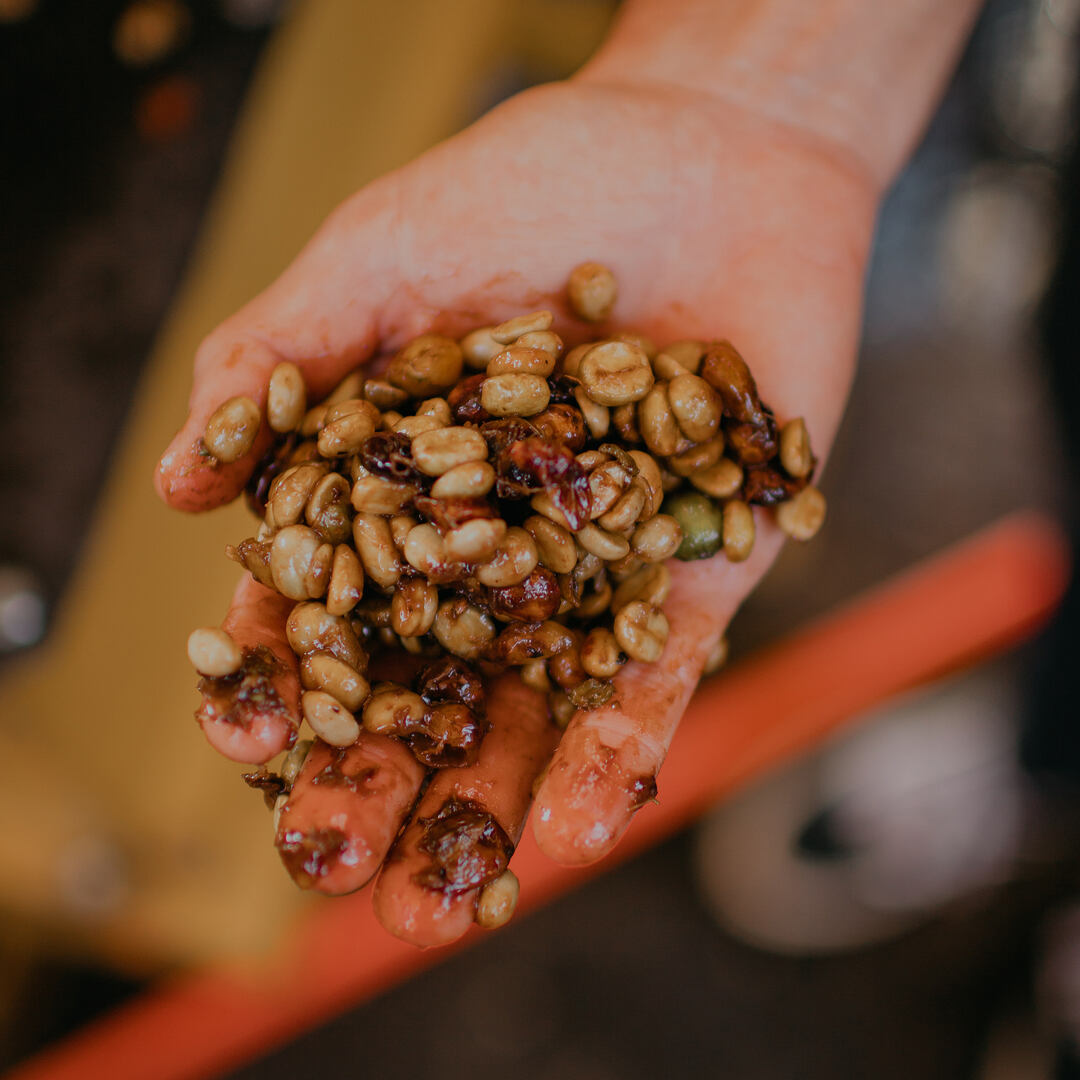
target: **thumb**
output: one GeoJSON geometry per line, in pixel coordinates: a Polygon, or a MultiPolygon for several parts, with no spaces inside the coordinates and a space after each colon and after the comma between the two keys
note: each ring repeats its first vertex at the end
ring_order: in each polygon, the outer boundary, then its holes
{"type": "Polygon", "coordinates": [[[211,509],[238,496],[273,436],[264,416],[268,381],[276,365],[286,360],[298,366],[305,380],[309,402],[322,397],[347,373],[372,355],[378,343],[378,316],[397,281],[388,260],[391,215],[381,211],[387,200],[369,189],[349,199],[331,215],[289,268],[266,290],[209,334],[196,352],[188,417],[157,463],[154,485],[162,499],[177,510],[196,511],[211,509]],[[252,448],[235,462],[221,463],[206,453],[202,440],[209,418],[221,404],[236,396],[247,396],[259,407],[262,422],[252,448]]]}

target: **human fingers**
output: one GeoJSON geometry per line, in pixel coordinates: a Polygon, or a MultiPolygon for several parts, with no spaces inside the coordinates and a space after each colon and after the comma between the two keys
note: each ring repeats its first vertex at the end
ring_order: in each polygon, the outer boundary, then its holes
{"type": "Polygon", "coordinates": [[[635,811],[656,795],[656,777],[708,657],[740,603],[775,556],[781,542],[776,529],[763,530],[748,561],[737,565],[722,559],[670,564],[671,589],[664,609],[670,613],[671,630],[664,650],[657,663],[628,662],[614,678],[615,694],[604,706],[574,714],[537,794],[532,826],[539,847],[551,858],[563,864],[588,864],[605,856],[625,831],[635,811]]]}
{"type": "Polygon", "coordinates": [[[493,722],[474,765],[437,771],[415,812],[413,818],[381,872],[374,891],[375,914],[387,930],[420,947],[447,944],[464,934],[475,920],[483,886],[505,874],[510,854],[524,827],[533,781],[547,762],[559,733],[549,718],[544,697],[524,686],[515,672],[502,675],[489,690],[488,713],[493,722]]]}
{"type": "Polygon", "coordinates": [[[389,186],[385,181],[354,196],[333,213],[289,268],[266,290],[210,334],[196,352],[188,416],[156,465],[155,485],[160,496],[172,507],[192,512],[211,509],[238,495],[273,436],[264,416],[269,378],[277,365],[286,361],[299,368],[309,401],[319,400],[348,372],[370,356],[377,344],[379,313],[395,285],[385,208],[389,186]],[[206,451],[207,426],[212,417],[232,426],[226,437],[229,461],[219,460],[206,451]],[[252,404],[236,405],[234,417],[215,415],[222,406],[239,398],[252,404]]]}
{"type": "Polygon", "coordinates": [[[246,574],[240,580],[221,628],[198,629],[189,637],[189,657],[202,676],[199,687],[203,699],[195,715],[210,744],[228,759],[261,765],[294,743],[299,722],[300,683],[297,659],[287,643],[285,626],[294,602],[259,584],[246,574]]]}
{"type": "Polygon", "coordinates": [[[287,796],[283,797],[275,828],[275,845],[289,873],[300,886],[333,896],[359,890],[376,873],[416,798],[426,771],[400,740],[363,731],[354,745],[338,749],[316,738],[287,796]]]}

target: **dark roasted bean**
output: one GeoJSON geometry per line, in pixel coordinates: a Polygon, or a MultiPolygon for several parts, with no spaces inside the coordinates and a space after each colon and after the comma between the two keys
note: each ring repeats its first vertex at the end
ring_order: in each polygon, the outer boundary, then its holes
{"type": "Polygon", "coordinates": [[[764,424],[764,414],[756,384],[744,359],[729,341],[712,342],[707,348],[701,370],[701,376],[719,392],[725,415],[758,428],[764,424]]]}
{"type": "Polygon", "coordinates": [[[582,665],[581,650],[583,639],[580,633],[575,632],[571,645],[548,660],[548,673],[553,682],[563,690],[568,690],[581,685],[590,677],[582,665]]]}
{"type": "Polygon", "coordinates": [[[515,585],[491,589],[489,595],[490,608],[494,615],[512,620],[530,623],[541,622],[555,615],[560,605],[562,598],[557,578],[550,570],[538,565],[525,580],[515,585]]]}
{"type": "Polygon", "coordinates": [[[555,656],[572,645],[574,641],[572,633],[558,623],[547,621],[533,624],[514,623],[504,629],[488,650],[491,659],[513,666],[521,665],[529,661],[555,656]]]}
{"type": "Polygon", "coordinates": [[[481,387],[486,375],[482,373],[463,379],[449,394],[447,399],[454,422],[458,424],[472,423],[481,424],[492,419],[491,414],[484,409],[481,403],[481,387]]]}
{"type": "Polygon", "coordinates": [[[742,500],[753,505],[775,506],[792,498],[806,486],[806,480],[791,478],[769,465],[745,469],[742,491],[742,500]]]}
{"type": "Polygon", "coordinates": [[[744,466],[762,465],[772,459],[778,452],[779,447],[777,426],[771,414],[767,410],[763,411],[764,421],[759,425],[726,421],[723,429],[727,446],[736,459],[744,466]]]}
{"type": "Polygon", "coordinates": [[[584,418],[580,410],[573,406],[565,404],[551,404],[547,409],[530,418],[543,437],[563,445],[575,453],[584,448],[587,435],[584,418]]]}
{"type": "Polygon", "coordinates": [[[459,703],[467,706],[480,716],[486,714],[486,696],[481,678],[475,669],[469,664],[457,657],[445,656],[421,670],[415,679],[414,688],[427,704],[459,703]]]}

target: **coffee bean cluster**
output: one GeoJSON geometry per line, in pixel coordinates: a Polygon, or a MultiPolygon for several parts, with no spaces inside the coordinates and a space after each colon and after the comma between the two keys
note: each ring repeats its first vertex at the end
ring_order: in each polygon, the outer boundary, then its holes
{"type": "MultiPolygon", "coordinates": [[[[614,694],[612,679],[627,661],[657,662],[668,640],[669,557],[748,559],[756,539],[752,506],[771,507],[782,530],[801,541],[814,535],[824,520],[825,499],[810,483],[816,462],[802,418],[780,425],[762,400],[746,362],[729,341],[681,340],[659,348],[639,333],[622,333],[566,348],[548,311],[537,311],[455,338],[427,333],[407,343],[378,373],[353,371],[324,400],[311,405],[301,370],[284,362],[272,372],[264,411],[247,397],[227,400],[209,419],[202,445],[210,458],[227,464],[251,452],[264,418],[276,440],[251,477],[248,498],[262,519],[258,531],[227,551],[260,583],[297,602],[287,623],[288,641],[300,660],[303,716],[318,737],[338,748],[353,744],[363,729],[402,738],[427,766],[461,765],[474,760],[486,730],[481,675],[516,666],[527,684],[548,694],[554,720],[564,727],[576,710],[600,707],[614,694]],[[414,683],[368,681],[371,654],[389,648],[419,657],[414,683]]],[[[615,300],[615,279],[598,263],[575,268],[566,287],[570,307],[585,321],[606,320],[615,300]]],[[[222,631],[196,631],[189,652],[198,670],[221,677],[241,653],[222,631]]]]}

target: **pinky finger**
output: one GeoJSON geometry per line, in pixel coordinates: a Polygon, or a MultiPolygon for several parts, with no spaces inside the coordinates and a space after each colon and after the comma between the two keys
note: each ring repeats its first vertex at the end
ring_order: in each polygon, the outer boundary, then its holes
{"type": "Polygon", "coordinates": [[[237,588],[221,630],[196,630],[189,639],[189,657],[203,676],[198,685],[203,698],[195,716],[210,744],[228,759],[261,765],[294,743],[299,722],[300,681],[297,661],[285,637],[285,622],[294,603],[244,575],[237,588]]]}

